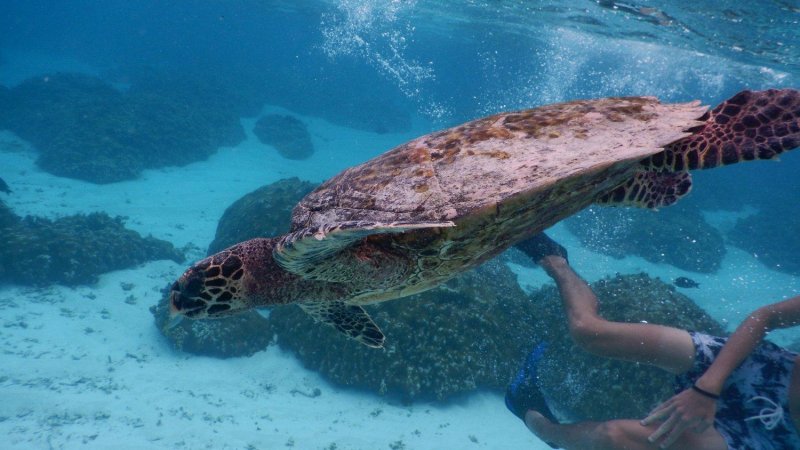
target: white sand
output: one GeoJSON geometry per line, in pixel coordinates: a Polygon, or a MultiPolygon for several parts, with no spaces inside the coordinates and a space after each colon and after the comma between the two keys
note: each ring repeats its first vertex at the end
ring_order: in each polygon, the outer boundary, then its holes
{"type": "MultiPolygon", "coordinates": [[[[273,347],[248,358],[218,360],[174,352],[157,332],[148,308],[159,300],[159,290],[182,272],[185,266],[159,260],[134,269],[105,274],[95,286],[35,288],[0,286],[0,310],[2,314],[0,365],[0,432],[2,448],[231,449],[335,449],[549,448],[535,438],[505,408],[500,394],[479,392],[447,405],[431,403],[397,404],[380,397],[330,385],[318,375],[302,368],[293,356],[273,347]],[[314,399],[300,394],[321,391],[314,399]],[[133,283],[134,287],[126,292],[121,283],[133,283]]],[[[200,258],[214,235],[218,218],[231,202],[262,185],[293,175],[319,182],[343,168],[366,159],[365,148],[376,154],[412,136],[378,135],[337,127],[315,118],[303,118],[309,123],[317,153],[307,161],[288,161],[251,138],[235,148],[224,148],[208,160],[185,167],[148,171],[138,180],[102,186],[51,176],[35,167],[35,153],[10,133],[0,133],[1,174],[15,192],[4,199],[17,213],[54,217],[93,210],[128,216],[131,229],[173,242],[177,246],[194,245],[189,258],[200,258]]],[[[683,290],[716,317],[734,324],[757,305],[800,292],[800,279],[768,270],[746,252],[730,247],[721,271],[710,275],[694,274],[632,257],[616,260],[582,249],[575,238],[559,225],[552,234],[570,249],[573,264],[590,282],[611,274],[645,272],[667,279],[686,275],[700,282],[701,289],[683,290]]],[[[514,266],[523,286],[535,286],[548,281],[541,270],[514,266]]],[[[722,226],[731,221],[726,214],[708,214],[722,226]]],[[[777,340],[787,342],[798,335],[785,332],[777,340]]],[[[242,121],[251,130],[253,120],[242,121]]]]}

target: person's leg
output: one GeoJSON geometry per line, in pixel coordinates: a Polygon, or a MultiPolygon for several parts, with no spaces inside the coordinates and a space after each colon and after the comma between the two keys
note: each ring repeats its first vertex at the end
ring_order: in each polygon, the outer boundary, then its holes
{"type": "MultiPolygon", "coordinates": [[[[583,422],[572,424],[559,424],[551,422],[535,411],[529,411],[525,417],[525,422],[529,429],[541,439],[560,448],[583,450],[610,450],[614,449],[639,450],[650,450],[659,448],[658,444],[649,442],[648,437],[656,430],[657,425],[644,427],[636,420],[614,420],[603,422],[583,422]]],[[[712,426],[702,433],[686,432],[670,447],[674,449],[687,450],[726,450],[728,446],[724,439],[712,426]]]]}
{"type": "MultiPolygon", "coordinates": [[[[607,321],[599,315],[597,298],[587,283],[579,277],[567,262],[566,250],[541,233],[516,247],[533,258],[556,282],[567,315],[570,333],[574,341],[589,352],[602,356],[628,360],[654,365],[675,374],[684,373],[692,367],[695,357],[695,349],[690,335],[687,331],[666,326],[638,323],[621,323],[607,321]]],[[[659,445],[648,442],[648,438],[656,429],[657,424],[645,427],[637,420],[617,420],[605,422],[586,422],[562,425],[551,421],[535,410],[529,410],[525,413],[524,420],[529,429],[550,445],[571,449],[657,449],[659,445]]],[[[671,447],[683,449],[726,449],[727,445],[722,436],[714,427],[709,427],[704,433],[686,433],[671,447]]]]}
{"type": "MultiPolygon", "coordinates": [[[[667,326],[642,323],[623,323],[607,321],[598,314],[598,299],[586,282],[579,277],[562,256],[549,255],[541,258],[538,262],[557,284],[568,319],[570,333],[574,341],[588,352],[602,356],[639,362],[657,366],[674,374],[682,373],[690,369],[694,361],[695,351],[691,337],[687,331],[667,326]]],[[[645,303],[649,299],[641,299],[645,303]]]]}

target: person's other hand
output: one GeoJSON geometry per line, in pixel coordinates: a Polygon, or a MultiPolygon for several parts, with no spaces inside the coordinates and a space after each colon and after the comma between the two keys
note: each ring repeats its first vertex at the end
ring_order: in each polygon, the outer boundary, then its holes
{"type": "Polygon", "coordinates": [[[640,423],[645,426],[658,422],[663,422],[659,428],[647,438],[651,442],[656,442],[663,438],[660,447],[667,448],[675,442],[687,429],[700,434],[713,424],[716,411],[716,401],[690,389],[686,389],[658,406],[640,423]]]}

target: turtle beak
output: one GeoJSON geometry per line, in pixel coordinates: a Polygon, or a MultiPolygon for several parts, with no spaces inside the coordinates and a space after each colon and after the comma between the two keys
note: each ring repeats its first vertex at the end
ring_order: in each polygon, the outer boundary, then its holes
{"type": "Polygon", "coordinates": [[[169,320],[167,325],[167,329],[171,329],[177,326],[183,320],[185,316],[182,314],[180,312],[175,305],[175,298],[180,295],[180,292],[174,290],[174,287],[173,290],[170,294],[169,305],[169,320]]]}
{"type": "Polygon", "coordinates": [[[183,315],[178,315],[180,314],[173,315],[171,312],[170,316],[169,321],[166,326],[166,328],[171,330],[177,326],[183,321],[184,317],[183,315]]]}

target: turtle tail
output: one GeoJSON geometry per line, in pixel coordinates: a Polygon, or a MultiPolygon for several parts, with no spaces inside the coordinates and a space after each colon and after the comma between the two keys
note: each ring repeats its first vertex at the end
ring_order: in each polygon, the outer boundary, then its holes
{"type": "Polygon", "coordinates": [[[665,170],[676,172],[698,169],[705,169],[757,159],[772,159],[781,153],[800,146],[800,91],[794,89],[770,90],[761,91],[744,91],[727,100],[699,119],[706,122],[690,130],[693,134],[667,145],[664,151],[641,161],[647,169],[665,170]]]}

